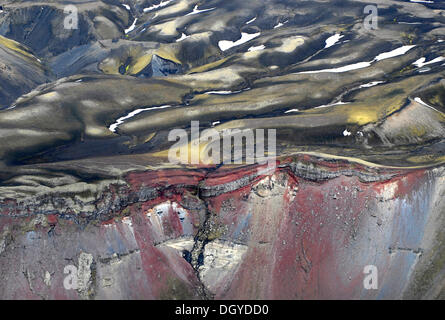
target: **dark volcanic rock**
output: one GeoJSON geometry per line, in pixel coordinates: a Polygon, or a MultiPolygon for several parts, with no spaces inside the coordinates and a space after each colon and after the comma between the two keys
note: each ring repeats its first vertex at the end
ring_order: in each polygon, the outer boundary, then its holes
{"type": "Polygon", "coordinates": [[[139,77],[159,77],[178,74],[181,73],[181,65],[161,58],[154,54],[150,65],[138,74],[139,77]]]}
{"type": "Polygon", "coordinates": [[[39,59],[33,55],[31,51],[23,45],[0,36],[0,109],[10,106],[15,100],[23,94],[27,93],[42,83],[49,82],[51,78],[48,74],[49,72],[39,59]]]}

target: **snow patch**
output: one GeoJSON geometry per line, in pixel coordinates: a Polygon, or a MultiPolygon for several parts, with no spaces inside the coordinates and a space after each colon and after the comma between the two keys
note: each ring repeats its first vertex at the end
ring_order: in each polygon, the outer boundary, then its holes
{"type": "Polygon", "coordinates": [[[373,81],[375,82],[371,82],[366,84],[360,85],[359,89],[360,88],[367,88],[375,86],[379,84],[384,83],[384,81],[373,81]]]}
{"type": "Polygon", "coordinates": [[[168,108],[173,107],[170,105],[163,105],[165,106],[154,107],[139,109],[135,110],[131,112],[127,115],[116,120],[116,122],[109,127],[109,130],[113,132],[116,132],[117,127],[123,123],[130,118],[131,118],[140,113],[145,111],[152,110],[168,108]]]}
{"type": "Polygon", "coordinates": [[[420,22],[398,22],[398,24],[413,25],[418,25],[423,23],[420,22]]]}
{"type": "Polygon", "coordinates": [[[410,2],[417,3],[423,3],[434,4],[434,1],[424,0],[410,0],[410,2]]]}
{"type": "Polygon", "coordinates": [[[349,104],[349,102],[344,102],[340,101],[340,102],[324,105],[319,106],[314,108],[315,109],[325,108],[334,106],[341,105],[349,104]]]}
{"type": "Polygon", "coordinates": [[[417,97],[413,100],[420,104],[433,110],[437,112],[442,113],[442,112],[431,106],[424,102],[420,97],[417,97]]]}
{"type": "Polygon", "coordinates": [[[382,53],[377,56],[374,60],[375,61],[379,61],[390,58],[402,55],[406,53],[410,50],[416,46],[414,45],[406,45],[408,46],[403,46],[391,51],[382,53]]]}
{"type": "Polygon", "coordinates": [[[325,72],[336,73],[348,72],[348,71],[360,69],[365,68],[371,66],[371,62],[360,62],[355,64],[347,65],[342,67],[330,69],[317,70],[311,71],[307,71],[299,72],[299,74],[304,74],[321,73],[325,72]]]}
{"type": "Polygon", "coordinates": [[[286,21],[282,23],[280,22],[272,28],[276,29],[281,27],[288,22],[288,20],[286,20],[286,21]]]}
{"type": "Polygon", "coordinates": [[[176,40],[176,42],[180,42],[190,37],[190,35],[187,35],[184,33],[183,32],[180,38],[176,40]]]}
{"type": "Polygon", "coordinates": [[[144,13],[152,11],[166,6],[173,1],[169,0],[166,0],[168,1],[162,1],[157,5],[152,5],[151,7],[145,8],[143,10],[144,13]]]}
{"type": "Polygon", "coordinates": [[[217,8],[213,8],[201,10],[198,9],[198,5],[195,5],[195,6],[192,12],[191,12],[187,14],[186,15],[186,16],[199,14],[201,13],[210,11],[215,9],[217,8]]]}
{"type": "Polygon", "coordinates": [[[405,54],[407,52],[411,49],[415,47],[415,45],[410,45],[408,46],[403,46],[391,51],[382,53],[375,57],[372,61],[368,62],[361,62],[340,67],[336,68],[319,70],[307,71],[300,72],[296,74],[304,74],[321,73],[325,72],[336,73],[341,73],[364,68],[369,67],[374,62],[379,61],[390,58],[405,54]]]}
{"type": "Polygon", "coordinates": [[[249,48],[248,51],[249,52],[260,51],[265,49],[266,48],[265,45],[261,45],[259,46],[254,46],[249,48]]]}
{"type": "Polygon", "coordinates": [[[250,20],[245,23],[247,25],[253,23],[255,20],[256,22],[257,17],[254,17],[254,18],[250,20]]]}
{"type": "Polygon", "coordinates": [[[218,45],[221,50],[224,51],[225,51],[233,47],[235,47],[245,43],[257,37],[262,33],[259,33],[261,32],[252,34],[244,33],[245,32],[241,33],[241,38],[235,42],[227,40],[223,40],[219,41],[218,45]]]}
{"type": "Polygon", "coordinates": [[[423,57],[419,59],[415,62],[412,64],[420,68],[427,65],[437,63],[445,60],[445,58],[441,56],[427,62],[425,62],[427,58],[423,57]]]}
{"type": "Polygon", "coordinates": [[[135,19],[132,25],[127,29],[125,29],[125,34],[127,34],[131,32],[135,29],[138,18],[135,18],[135,19]]]}
{"type": "Polygon", "coordinates": [[[336,34],[330,37],[325,41],[326,45],[325,44],[325,49],[331,47],[337,43],[338,43],[339,40],[345,36],[340,34],[336,34]]]}
{"type": "Polygon", "coordinates": [[[211,95],[229,95],[242,92],[241,90],[237,91],[209,91],[204,93],[204,94],[211,95]]]}

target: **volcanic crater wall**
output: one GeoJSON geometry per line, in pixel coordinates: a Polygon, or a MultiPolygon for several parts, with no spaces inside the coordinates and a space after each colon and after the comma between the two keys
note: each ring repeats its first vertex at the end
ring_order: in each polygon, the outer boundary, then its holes
{"type": "MultiPolygon", "coordinates": [[[[191,171],[172,170],[132,173],[125,177],[125,185],[108,185],[94,202],[98,209],[100,202],[108,203],[108,216],[97,212],[75,214],[83,219],[54,211],[48,213],[38,207],[26,207],[26,212],[20,211],[20,203],[1,204],[0,297],[4,299],[24,298],[39,299],[100,299],[104,298],[145,299],[297,299],[322,298],[367,299],[384,298],[388,299],[438,297],[442,294],[440,285],[442,265],[439,251],[443,206],[444,176],[443,169],[399,170],[368,168],[354,164],[329,162],[313,159],[289,159],[281,162],[276,170],[262,174],[255,166],[209,171],[202,169],[191,171]],[[365,290],[363,269],[368,265],[375,265],[378,270],[378,289],[365,290]],[[68,265],[76,267],[77,289],[66,289],[67,273],[63,272],[68,265]],[[366,181],[360,178],[368,172],[378,170],[375,181],[366,181]],[[313,169],[297,169],[305,166],[313,169]]],[[[57,195],[52,195],[52,202],[57,203],[57,195]]]]}

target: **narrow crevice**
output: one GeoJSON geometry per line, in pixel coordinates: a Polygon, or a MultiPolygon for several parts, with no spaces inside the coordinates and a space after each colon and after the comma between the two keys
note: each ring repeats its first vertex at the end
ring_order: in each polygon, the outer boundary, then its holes
{"type": "MultiPolygon", "coordinates": [[[[213,295],[206,287],[202,281],[200,272],[200,268],[204,263],[204,252],[206,244],[209,242],[208,236],[209,232],[209,227],[212,214],[208,209],[206,202],[200,198],[205,205],[206,211],[206,215],[205,220],[201,227],[198,231],[194,239],[194,245],[191,251],[183,257],[190,263],[194,270],[200,285],[198,289],[199,295],[205,300],[213,300],[213,295]]],[[[199,192],[198,195],[199,198],[199,192]]]]}

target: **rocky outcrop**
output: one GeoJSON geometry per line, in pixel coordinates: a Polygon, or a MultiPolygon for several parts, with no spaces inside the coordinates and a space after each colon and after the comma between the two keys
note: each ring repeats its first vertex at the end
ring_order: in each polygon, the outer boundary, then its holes
{"type": "MultiPolygon", "coordinates": [[[[427,275],[425,269],[433,263],[436,270],[443,270],[440,259],[424,260],[439,255],[442,223],[437,223],[442,211],[443,169],[403,170],[386,170],[371,181],[361,178],[360,170],[375,170],[370,168],[353,169],[353,164],[342,163],[334,164],[312,160],[320,169],[302,169],[298,159],[282,161],[277,171],[253,177],[246,183],[243,178],[256,168],[243,168],[233,171],[220,170],[205,174],[203,170],[184,172],[177,170],[131,173],[120,187],[112,184],[100,191],[101,197],[92,194],[92,212],[63,212],[63,206],[47,211],[35,200],[36,206],[22,207],[17,203],[3,201],[1,210],[2,246],[0,265],[2,277],[1,298],[78,298],[83,299],[120,298],[265,299],[324,298],[365,299],[440,296],[439,271],[434,281],[428,284],[428,291],[417,292],[419,278],[427,275]],[[378,290],[367,290],[363,285],[364,277],[363,268],[374,264],[378,269],[378,290]],[[76,290],[65,289],[64,282],[69,275],[63,272],[68,264],[76,267],[79,284],[76,290]],[[328,170],[333,173],[327,178],[322,170],[328,170]]],[[[56,204],[64,197],[53,193],[46,201],[56,204]]]]}

